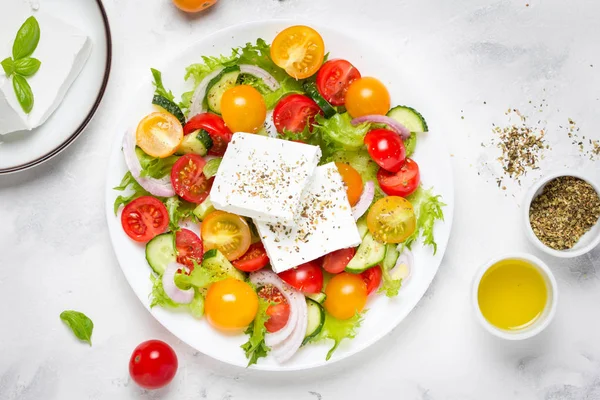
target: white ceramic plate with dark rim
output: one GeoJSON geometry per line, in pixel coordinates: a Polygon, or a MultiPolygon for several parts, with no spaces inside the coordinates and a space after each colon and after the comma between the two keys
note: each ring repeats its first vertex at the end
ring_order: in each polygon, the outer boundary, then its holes
{"type": "MultiPolygon", "coordinates": [[[[367,348],[394,329],[417,304],[431,283],[441,263],[449,238],[453,217],[454,195],[450,157],[442,140],[432,132],[420,137],[414,157],[420,166],[422,181],[426,187],[433,186],[436,193],[441,195],[447,205],[444,210],[445,222],[436,224],[435,235],[438,246],[437,254],[419,244],[414,246],[415,266],[412,275],[397,297],[390,299],[381,295],[371,296],[367,305],[368,311],[355,339],[343,341],[330,360],[324,360],[332,344],[328,341],[303,347],[291,360],[281,365],[271,358],[262,359],[252,368],[275,371],[308,369],[336,362],[367,348]]],[[[392,104],[407,104],[416,108],[427,118],[432,131],[444,123],[436,119],[435,110],[427,107],[428,102],[422,90],[412,82],[402,80],[401,65],[397,60],[346,34],[309,23],[321,33],[332,58],[338,57],[348,59],[366,76],[376,76],[387,85],[392,97],[392,104]]],[[[126,278],[144,306],[149,309],[149,296],[151,292],[150,271],[144,255],[144,245],[136,243],[127,237],[113,211],[114,199],[121,193],[114,190],[127,170],[121,150],[122,133],[115,138],[107,171],[106,212],[111,240],[119,263],[126,278]]],[[[178,95],[192,89],[192,83],[183,81],[186,66],[199,61],[201,55],[230,54],[231,49],[261,37],[270,43],[279,31],[298,22],[286,21],[266,21],[234,26],[215,33],[198,42],[162,67],[164,85],[178,95]]],[[[233,365],[245,367],[248,361],[239,346],[248,340],[246,335],[225,335],[211,328],[205,319],[196,321],[192,316],[156,307],[149,311],[159,322],[180,339],[204,354],[233,365]]],[[[154,90],[149,69],[139,93],[131,98],[143,100],[127,105],[125,114],[127,118],[120,127],[121,133],[134,128],[142,117],[152,111],[151,99],[154,90]]]]}
{"type": "Polygon", "coordinates": [[[62,151],[81,134],[94,115],[104,94],[108,81],[111,64],[111,37],[108,19],[101,0],[2,0],[7,2],[23,1],[32,5],[32,15],[36,15],[34,9],[39,6],[39,10],[52,15],[80,29],[88,35],[92,42],[92,51],[83,69],[66,94],[62,102],[57,109],[43,125],[31,131],[22,131],[0,136],[0,175],[20,171],[40,164],[50,159],[62,151]]]}

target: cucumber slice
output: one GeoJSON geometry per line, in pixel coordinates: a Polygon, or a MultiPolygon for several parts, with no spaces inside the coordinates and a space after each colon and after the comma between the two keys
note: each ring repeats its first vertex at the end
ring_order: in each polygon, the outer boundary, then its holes
{"type": "Polygon", "coordinates": [[[201,129],[193,132],[185,136],[179,147],[177,151],[177,155],[192,154],[197,154],[201,156],[205,156],[213,145],[213,141],[207,131],[201,129]]]}
{"type": "Polygon", "coordinates": [[[305,296],[310,299],[320,304],[323,304],[324,300],[325,302],[326,297],[325,293],[318,293],[314,294],[306,294],[305,296]]]}
{"type": "Polygon", "coordinates": [[[308,343],[311,339],[317,336],[321,331],[325,322],[325,312],[322,306],[317,302],[308,298],[306,299],[307,307],[308,317],[308,322],[305,337],[302,344],[304,345],[308,343]]]}
{"type": "Polygon", "coordinates": [[[215,176],[222,161],[222,158],[216,158],[209,160],[206,164],[203,169],[203,172],[206,178],[209,179],[215,176]]]}
{"type": "Polygon", "coordinates": [[[176,257],[175,238],[172,232],[168,232],[157,236],[150,240],[146,245],[145,253],[147,261],[150,266],[158,275],[162,275],[166,269],[167,265],[172,262],[176,262],[177,256],[176,257]]]}
{"type": "Polygon", "coordinates": [[[323,111],[325,118],[330,118],[336,114],[336,111],[331,104],[324,99],[319,92],[314,82],[307,82],[304,84],[304,88],[307,93],[315,102],[321,109],[323,111]]]}
{"type": "Polygon", "coordinates": [[[205,200],[194,209],[193,214],[197,217],[199,221],[204,221],[202,220],[206,218],[206,216],[215,210],[214,206],[211,200],[209,195],[205,200]]]}
{"type": "Polygon", "coordinates": [[[160,95],[154,95],[152,102],[153,104],[158,106],[162,108],[176,117],[183,126],[186,122],[185,117],[182,111],[177,104],[164,97],[160,95]]]}
{"type": "Polygon", "coordinates": [[[412,108],[407,106],[397,106],[388,111],[387,116],[394,119],[402,124],[412,132],[420,133],[428,131],[428,127],[426,122],[422,115],[419,112],[412,108]]]}
{"type": "Polygon", "coordinates": [[[386,246],[380,242],[376,241],[370,233],[367,233],[357,251],[355,255],[350,261],[345,270],[346,272],[355,273],[361,273],[370,268],[380,263],[385,258],[386,250],[386,246]]]}
{"type": "Polygon", "coordinates": [[[385,257],[383,261],[382,266],[385,270],[390,271],[395,265],[400,255],[400,253],[397,249],[398,245],[394,244],[387,244],[386,247],[386,252],[385,257]]]}
{"type": "Polygon", "coordinates": [[[221,100],[224,92],[235,86],[238,78],[240,74],[240,70],[239,66],[232,66],[226,68],[217,76],[210,81],[208,85],[205,100],[209,109],[217,114],[221,114],[221,100]]]}
{"type": "Polygon", "coordinates": [[[369,232],[366,220],[366,216],[362,216],[357,222],[357,228],[359,232],[361,239],[365,239],[364,238],[367,234],[369,232]]]}
{"type": "Polygon", "coordinates": [[[229,277],[240,280],[244,281],[246,279],[246,275],[241,272],[234,267],[231,263],[221,252],[216,249],[211,249],[206,252],[202,262],[202,266],[207,268],[214,269],[220,269],[229,277]]]}

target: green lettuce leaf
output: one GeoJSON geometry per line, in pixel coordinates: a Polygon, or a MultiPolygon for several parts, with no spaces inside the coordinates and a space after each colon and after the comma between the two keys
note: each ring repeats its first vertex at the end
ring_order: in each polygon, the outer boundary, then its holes
{"type": "Polygon", "coordinates": [[[166,295],[162,283],[162,277],[154,274],[153,273],[150,277],[153,287],[150,296],[151,301],[150,306],[152,308],[156,306],[169,309],[178,309],[189,313],[196,318],[200,319],[204,314],[204,296],[196,290],[194,298],[190,304],[180,304],[173,301],[166,295]]]}
{"type": "Polygon", "coordinates": [[[404,143],[406,150],[406,157],[411,157],[414,153],[417,143],[417,135],[415,132],[411,132],[409,138],[404,141],[404,143]]]}
{"type": "Polygon", "coordinates": [[[264,339],[267,331],[265,325],[270,317],[267,314],[267,310],[270,304],[271,303],[259,296],[259,308],[253,323],[246,329],[245,334],[249,335],[249,340],[240,347],[245,351],[246,356],[249,361],[247,366],[250,366],[257,363],[258,359],[262,357],[266,357],[270,349],[265,343],[264,339]]]}
{"type": "Polygon", "coordinates": [[[270,46],[267,42],[260,38],[258,38],[255,44],[249,42],[243,47],[234,50],[238,57],[237,64],[249,64],[257,66],[269,72],[279,83],[289,76],[285,71],[285,70],[277,66],[272,60],[270,56],[270,46]]]}
{"type": "Polygon", "coordinates": [[[275,107],[279,100],[288,95],[296,93],[301,94],[305,93],[303,87],[302,81],[296,80],[288,75],[287,77],[280,81],[280,88],[275,91],[263,95],[267,109],[271,109],[275,107]]]}
{"type": "Polygon", "coordinates": [[[186,69],[186,73],[184,79],[187,80],[192,77],[196,86],[209,74],[217,69],[235,65],[238,64],[239,57],[237,54],[237,49],[233,49],[230,56],[222,56],[212,57],[202,56],[203,62],[190,65],[186,69]]]}
{"type": "Polygon", "coordinates": [[[379,167],[371,158],[367,150],[363,146],[360,150],[351,152],[347,151],[338,151],[331,154],[327,158],[322,158],[321,163],[338,162],[349,164],[360,174],[363,181],[363,184],[369,181],[373,182],[375,186],[375,194],[373,202],[374,202],[385,196],[378,183],[377,174],[379,167]]]}
{"type": "Polygon", "coordinates": [[[414,208],[417,220],[417,225],[415,231],[403,244],[409,248],[420,236],[423,240],[423,244],[432,246],[434,254],[437,252],[437,244],[434,238],[434,232],[435,222],[439,220],[443,221],[444,217],[442,208],[447,205],[441,201],[441,196],[433,194],[432,188],[427,189],[420,186],[417,190],[406,198],[410,201],[414,208]]]}
{"type": "Polygon", "coordinates": [[[266,83],[262,79],[249,74],[241,73],[238,78],[237,83],[241,85],[248,85],[253,87],[259,91],[262,95],[266,95],[273,92],[266,83]]]}
{"type": "Polygon", "coordinates": [[[177,195],[172,197],[168,198],[164,202],[168,212],[169,218],[169,227],[171,231],[175,231],[181,228],[179,222],[188,219],[193,219],[195,222],[197,219],[193,212],[197,205],[180,199],[177,195]]]}
{"type": "Polygon", "coordinates": [[[189,275],[183,274],[176,274],[175,279],[176,285],[184,290],[190,287],[194,287],[200,289],[208,288],[211,284],[228,278],[228,275],[226,270],[217,266],[213,263],[206,263],[198,264],[194,261],[195,268],[189,275]]]}
{"type": "Polygon", "coordinates": [[[151,67],[151,71],[153,76],[154,81],[153,83],[155,87],[155,94],[159,95],[166,98],[171,101],[174,101],[174,96],[172,92],[166,90],[163,84],[162,77],[162,73],[159,71],[151,67]]]}
{"type": "Polygon", "coordinates": [[[128,188],[132,190],[132,194],[125,196],[120,194],[115,200],[114,205],[114,209],[115,215],[117,215],[119,208],[128,204],[132,201],[138,198],[143,196],[150,195],[132,176],[131,172],[127,171],[122,180],[119,186],[112,188],[115,190],[123,191],[128,188]]]}
{"type": "Polygon", "coordinates": [[[358,151],[364,147],[364,137],[372,125],[368,123],[363,123],[355,126],[351,124],[352,117],[347,113],[342,114],[337,114],[327,120],[321,115],[317,115],[313,129],[313,133],[322,141],[321,146],[324,152],[324,156],[327,157],[331,154],[337,151],[358,151]]]}
{"type": "Polygon", "coordinates": [[[140,176],[145,177],[150,177],[158,179],[162,178],[170,174],[173,166],[180,157],[178,156],[171,156],[164,158],[157,158],[147,155],[140,147],[136,147],[135,151],[141,165],[142,169],[140,176]]]}
{"type": "Polygon", "coordinates": [[[340,320],[335,318],[328,313],[326,313],[325,321],[321,332],[314,338],[308,342],[316,342],[327,339],[333,340],[334,344],[327,354],[326,360],[329,360],[334,352],[338,347],[343,339],[351,339],[355,337],[360,326],[363,320],[364,315],[367,310],[365,310],[361,313],[358,313],[354,316],[346,320],[340,320]]]}

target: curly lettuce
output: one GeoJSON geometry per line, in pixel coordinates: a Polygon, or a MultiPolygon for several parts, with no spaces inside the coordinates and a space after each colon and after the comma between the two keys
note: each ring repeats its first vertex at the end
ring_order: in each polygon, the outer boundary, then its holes
{"type": "Polygon", "coordinates": [[[363,320],[364,315],[367,310],[365,310],[361,313],[358,313],[354,316],[346,320],[340,320],[335,318],[328,313],[326,313],[325,321],[322,329],[320,333],[308,342],[317,342],[328,339],[333,340],[335,345],[327,352],[326,360],[328,361],[344,339],[354,339],[363,320]]]}
{"type": "Polygon", "coordinates": [[[173,102],[175,97],[170,90],[166,90],[163,84],[162,77],[162,73],[154,68],[150,68],[154,79],[153,84],[155,87],[155,94],[159,95],[173,102]]]}
{"type": "Polygon", "coordinates": [[[178,309],[189,312],[193,317],[200,319],[204,314],[204,296],[196,290],[194,298],[190,304],[182,304],[174,302],[172,299],[168,297],[164,290],[162,282],[162,276],[152,274],[150,278],[152,282],[153,286],[150,296],[151,301],[150,308],[158,306],[163,308],[172,309],[178,309]]]}
{"type": "Polygon", "coordinates": [[[167,209],[169,217],[169,227],[171,231],[175,231],[181,228],[179,222],[188,219],[197,220],[197,217],[193,213],[197,205],[180,199],[177,195],[166,199],[164,203],[167,209]]]}
{"type": "Polygon", "coordinates": [[[163,158],[158,158],[150,156],[144,152],[140,147],[136,147],[135,152],[142,168],[140,176],[158,179],[162,178],[170,174],[173,166],[180,157],[178,156],[171,156],[163,158]]]}
{"type": "Polygon", "coordinates": [[[138,198],[143,196],[150,195],[134,178],[131,172],[127,171],[121,181],[120,185],[113,188],[114,190],[123,191],[129,188],[133,192],[129,195],[120,195],[115,199],[114,206],[114,211],[115,215],[117,215],[119,208],[128,204],[132,201],[138,198]]]}
{"type": "Polygon", "coordinates": [[[338,151],[358,151],[364,147],[364,138],[370,129],[371,124],[365,123],[355,125],[351,124],[352,118],[347,112],[342,114],[336,114],[332,117],[327,119],[321,115],[317,115],[313,129],[313,133],[322,141],[321,146],[326,157],[338,151]]]}
{"type": "Polygon", "coordinates": [[[259,308],[253,323],[246,329],[245,334],[249,335],[249,340],[240,347],[244,350],[246,356],[249,361],[247,366],[250,366],[257,363],[258,359],[262,357],[266,357],[270,349],[265,343],[265,335],[267,332],[265,325],[270,317],[267,313],[267,310],[270,305],[270,302],[260,297],[259,298],[259,308]]]}
{"type": "Polygon", "coordinates": [[[417,220],[416,228],[412,235],[403,244],[409,248],[421,236],[424,245],[433,247],[434,255],[437,251],[437,243],[435,242],[434,233],[435,222],[444,220],[443,210],[442,209],[446,204],[442,202],[440,195],[434,195],[432,188],[427,189],[420,186],[417,190],[406,198],[410,201],[414,208],[417,220]]]}

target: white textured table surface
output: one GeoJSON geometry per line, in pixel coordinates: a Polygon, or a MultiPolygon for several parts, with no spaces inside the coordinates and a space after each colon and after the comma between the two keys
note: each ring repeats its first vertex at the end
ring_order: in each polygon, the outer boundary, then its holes
{"type": "MultiPolygon", "coordinates": [[[[524,189],[509,181],[505,192],[497,187],[495,177],[499,170],[491,149],[480,146],[492,138],[491,123],[507,124],[506,108],[515,107],[545,124],[552,147],[542,165],[542,172],[558,166],[589,170],[599,179],[598,163],[582,156],[567,137],[564,126],[571,117],[586,137],[600,139],[600,24],[600,3],[596,1],[528,0],[401,1],[397,0],[225,0],[202,16],[188,17],[176,11],[167,0],[105,0],[113,31],[114,59],[110,85],[100,110],[86,132],[66,151],[42,167],[0,179],[0,399],[349,399],[357,398],[450,399],[600,399],[600,282],[597,275],[600,250],[573,261],[557,261],[536,253],[521,231],[519,202],[524,189]],[[453,157],[457,204],[452,238],[438,276],[419,306],[394,332],[364,352],[331,367],[300,373],[273,375],[230,367],[215,361],[178,342],[145,311],[125,281],[111,249],[103,210],[104,176],[115,125],[122,106],[149,68],[212,31],[249,20],[303,17],[369,38],[399,57],[398,74],[413,76],[431,96],[431,106],[423,114],[440,113],[448,123],[435,133],[445,137],[453,157]],[[521,343],[503,342],[488,335],[472,318],[469,295],[472,274],[482,262],[508,251],[530,251],[546,260],[556,274],[561,295],[555,322],[537,338],[521,343]],[[170,387],[153,393],[140,390],[129,380],[127,366],[130,353],[138,343],[151,338],[161,338],[176,347],[181,369],[170,387]],[[76,341],[58,318],[61,311],[74,308],[86,312],[95,322],[92,349],[76,341]],[[544,103],[542,112],[532,106],[544,103]]],[[[524,181],[524,186],[540,175],[538,170],[524,181]]]]}

